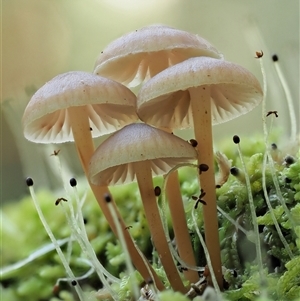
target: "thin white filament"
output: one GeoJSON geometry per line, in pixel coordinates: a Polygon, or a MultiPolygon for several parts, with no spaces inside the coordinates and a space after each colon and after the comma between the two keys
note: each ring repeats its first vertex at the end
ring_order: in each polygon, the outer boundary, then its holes
{"type": "Polygon", "coordinates": [[[296,134],[297,129],[297,125],[296,118],[295,110],[291,93],[288,85],[278,61],[275,61],[274,63],[275,69],[276,71],[284,91],[286,98],[289,112],[291,131],[291,141],[295,141],[297,133],[296,134]]]}
{"type": "Polygon", "coordinates": [[[73,189],[75,197],[76,208],[76,212],[78,216],[79,223],[79,227],[82,235],[82,239],[86,246],[88,251],[90,255],[91,254],[93,258],[93,263],[97,272],[98,268],[100,272],[107,276],[110,281],[119,283],[120,279],[114,276],[107,271],[99,261],[90,243],[85,229],[84,220],[82,213],[80,201],[78,192],[76,187],[73,187],[73,189]]]}
{"type": "MultiPolygon", "coordinates": [[[[75,212],[78,217],[76,220],[75,215],[69,214],[65,208],[65,204],[61,201],[60,203],[62,207],[69,225],[76,240],[79,244],[81,248],[86,255],[91,261],[95,268],[97,274],[105,287],[107,286],[110,287],[104,275],[105,275],[113,282],[120,282],[120,280],[108,272],[99,261],[88,239],[84,224],[78,195],[77,190],[75,194],[76,203],[76,207],[75,212]]],[[[67,203],[69,207],[73,206],[72,202],[70,199],[67,203]]]]}
{"type": "MultiPolygon", "coordinates": [[[[99,261],[90,243],[85,229],[83,216],[82,213],[82,207],[84,203],[85,196],[80,203],[79,195],[76,187],[73,187],[73,191],[75,196],[75,211],[72,201],[72,197],[68,198],[70,199],[67,203],[70,213],[68,214],[64,207],[62,202],[61,202],[63,209],[65,215],[70,227],[72,231],[72,235],[75,236],[76,240],[79,244],[84,253],[89,257],[94,266],[96,272],[102,282],[103,282],[104,286],[108,286],[108,290],[113,294],[107,281],[104,275],[112,282],[120,282],[120,279],[119,279],[108,272],[99,261]]],[[[64,185],[64,189],[69,196],[70,192],[64,178],[66,178],[59,156],[57,154],[56,158],[57,164],[63,185],[64,185]]],[[[70,243],[68,247],[68,254],[70,259],[72,251],[72,244],[70,243]]]]}
{"type": "MultiPolygon", "coordinates": [[[[44,255],[54,250],[55,250],[55,246],[52,242],[50,243],[45,245],[31,253],[28,257],[15,263],[0,269],[0,274],[2,279],[5,279],[6,275],[30,263],[44,255]]],[[[57,245],[61,246],[65,244],[71,239],[67,238],[63,239],[57,240],[57,245]]],[[[66,280],[69,281],[69,279],[66,280]]]]}
{"type": "Polygon", "coordinates": [[[254,203],[253,197],[252,195],[250,179],[246,169],[246,167],[242,154],[240,146],[238,142],[237,147],[242,166],[245,175],[246,185],[248,195],[248,199],[250,207],[251,214],[253,227],[254,227],[255,239],[256,252],[257,256],[257,260],[261,282],[263,279],[263,266],[261,248],[260,238],[259,231],[254,203]]]}
{"type": "Polygon", "coordinates": [[[263,123],[264,139],[266,151],[265,152],[263,160],[262,173],[262,185],[265,199],[272,219],[275,227],[277,231],[278,235],[286,250],[291,259],[294,257],[290,248],[286,240],[283,235],[274,213],[267,191],[266,182],[266,177],[267,157],[268,159],[273,161],[268,148],[269,142],[268,143],[269,134],[271,131],[272,126],[274,118],[271,119],[271,122],[269,131],[268,132],[266,121],[266,98],[267,92],[266,75],[264,69],[263,60],[264,59],[260,58],[260,66],[263,78],[263,86],[264,94],[262,104],[262,115],[263,123]]]}
{"type": "MultiPolygon", "coordinates": [[[[90,276],[95,272],[95,269],[90,261],[84,258],[79,258],[79,262],[80,261],[87,264],[90,268],[84,275],[80,276],[79,276],[75,279],[78,281],[86,279],[90,276]]],[[[57,280],[56,285],[59,285],[60,282],[65,282],[70,280],[67,278],[60,278],[58,279],[57,280]]]]}
{"type": "Polygon", "coordinates": [[[247,236],[251,235],[250,234],[249,231],[248,231],[245,229],[237,222],[232,218],[231,218],[229,214],[226,213],[223,209],[218,206],[217,207],[218,211],[227,219],[237,228],[247,236]]]}
{"type": "Polygon", "coordinates": [[[219,286],[214,273],[212,264],[209,253],[204,240],[198,227],[197,224],[196,218],[194,213],[195,209],[194,207],[192,210],[192,217],[194,224],[195,229],[197,234],[199,238],[205,254],[208,267],[211,275],[211,279],[214,287],[219,298],[220,297],[221,299],[221,294],[219,286]]]}
{"type": "MultiPolygon", "coordinates": [[[[98,260],[94,251],[91,246],[90,242],[86,240],[85,233],[86,232],[81,230],[79,225],[75,222],[78,222],[72,218],[71,214],[68,213],[62,201],[61,204],[60,202],[61,206],[62,207],[67,220],[70,227],[72,231],[72,234],[77,242],[78,242],[81,248],[84,253],[91,261],[95,268],[95,270],[103,285],[109,292],[115,301],[119,301],[117,294],[111,289],[110,285],[106,279],[104,275],[104,271],[107,272],[105,269],[98,260]]],[[[70,201],[67,202],[70,203],[70,201]]]]}
{"type": "Polygon", "coordinates": [[[117,214],[111,202],[111,201],[107,203],[107,205],[117,230],[118,237],[124,253],[125,257],[125,261],[128,273],[130,276],[129,280],[132,288],[133,290],[133,295],[136,301],[139,297],[139,288],[134,278],[135,278],[135,272],[127,247],[122,229],[120,224],[118,220],[117,214]],[[133,279],[130,278],[133,277],[133,279]]]}
{"type": "Polygon", "coordinates": [[[263,160],[262,175],[262,183],[264,195],[269,211],[271,215],[272,220],[277,231],[279,237],[281,241],[284,246],[286,251],[291,259],[294,258],[294,257],[290,248],[286,240],[283,235],[274,213],[268,194],[266,186],[266,175],[265,175],[267,163],[267,153],[265,153],[264,156],[263,160]]]}
{"type": "MultiPolygon", "coordinates": [[[[40,219],[42,223],[56,250],[65,269],[67,274],[70,279],[70,281],[77,279],[76,278],[71,269],[68,263],[66,258],[63,253],[56,239],[47,222],[44,216],[40,207],[33,188],[34,187],[30,186],[29,189],[31,196],[40,219]]],[[[84,301],[84,297],[83,292],[79,284],[77,283],[74,287],[76,291],[80,300],[80,301],[84,301]]]]}
{"type": "MultiPolygon", "coordinates": [[[[260,58],[260,66],[263,78],[263,90],[264,94],[262,102],[262,112],[263,128],[265,144],[265,149],[266,149],[264,157],[263,172],[263,190],[265,185],[265,173],[267,161],[268,160],[272,177],[274,184],[277,196],[288,218],[291,222],[295,229],[295,224],[291,214],[289,210],[286,205],[281,192],[277,178],[275,169],[274,162],[270,153],[268,145],[268,139],[270,130],[271,132],[272,123],[271,123],[269,132],[267,127],[266,116],[267,112],[266,111],[266,105],[267,85],[267,81],[262,58],[260,58]]],[[[271,210],[271,204],[268,203],[269,199],[264,190],[265,198],[271,214],[273,220],[273,210],[271,210]]],[[[274,215],[276,222],[273,222],[277,230],[276,223],[278,224],[276,219],[274,215]]],[[[282,231],[278,232],[279,236],[282,231]]],[[[284,239],[285,243],[287,241],[284,239]]],[[[283,244],[285,244],[282,239],[283,244]]],[[[270,120],[273,122],[273,119],[270,120]]]]}

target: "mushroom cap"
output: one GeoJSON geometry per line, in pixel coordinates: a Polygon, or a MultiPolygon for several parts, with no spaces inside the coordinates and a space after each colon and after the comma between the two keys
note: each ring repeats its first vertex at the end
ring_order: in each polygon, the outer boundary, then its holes
{"type": "Polygon", "coordinates": [[[89,73],[80,71],[74,71],[62,74],[55,77],[44,85],[33,95],[24,112],[23,119],[24,135],[28,140],[41,143],[59,143],[74,140],[68,115],[68,107],[81,107],[86,106],[93,137],[104,135],[119,129],[125,125],[136,121],[138,118],[136,114],[136,96],[126,87],[119,83],[109,79],[89,73]]]}
{"type": "Polygon", "coordinates": [[[96,185],[113,185],[122,184],[134,181],[136,176],[134,162],[150,160],[152,172],[153,176],[164,174],[179,163],[184,163],[194,161],[197,155],[195,150],[189,143],[178,137],[158,129],[142,123],[137,123],[128,125],[113,134],[102,143],[97,149],[90,160],[89,171],[89,177],[92,183],[96,185]]]}
{"type": "Polygon", "coordinates": [[[162,25],[151,25],[127,34],[117,39],[108,45],[96,60],[94,73],[111,78],[124,84],[132,87],[153,76],[163,70],[188,58],[198,56],[205,56],[217,58],[222,58],[222,55],[206,40],[194,34],[162,25]]]}
{"type": "Polygon", "coordinates": [[[158,74],[143,85],[137,96],[137,111],[140,119],[147,123],[160,127],[178,129],[191,128],[193,124],[189,89],[194,87],[210,86],[210,94],[212,118],[212,123],[217,124],[225,122],[237,117],[248,112],[258,105],[263,100],[263,93],[260,84],[254,75],[244,68],[236,64],[227,61],[206,57],[199,57],[195,58],[191,58],[167,69],[158,74]]]}

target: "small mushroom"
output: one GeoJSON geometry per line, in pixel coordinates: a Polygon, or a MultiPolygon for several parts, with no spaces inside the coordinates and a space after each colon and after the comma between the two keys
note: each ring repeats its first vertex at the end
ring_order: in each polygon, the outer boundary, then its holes
{"type": "MultiPolygon", "coordinates": [[[[92,136],[95,137],[113,132],[127,124],[138,120],[135,111],[136,97],[129,89],[117,82],[90,73],[78,71],[72,71],[55,77],[44,85],[33,95],[24,112],[23,119],[24,135],[29,140],[38,143],[60,143],[70,141],[75,141],[76,146],[81,163],[85,173],[87,174],[88,164],[91,157],[94,151],[94,146],[92,136]],[[94,131],[89,131],[91,127],[94,131]]],[[[101,193],[101,200],[104,194],[108,192],[107,188],[103,188],[101,193]]]]}
{"type": "MultiPolygon", "coordinates": [[[[138,119],[135,111],[136,97],[130,90],[121,84],[112,80],[89,73],[80,71],[74,71],[59,75],[48,82],[35,93],[26,107],[23,118],[24,134],[28,140],[39,143],[60,143],[70,141],[75,141],[76,146],[81,163],[85,173],[87,175],[89,161],[94,151],[93,137],[110,133],[120,128],[129,123],[134,122],[138,119]]],[[[146,264],[146,260],[140,255],[128,232],[124,230],[124,236],[134,264],[141,274],[146,279],[151,277],[149,271],[152,267],[146,264]]],[[[91,188],[103,213],[114,233],[117,235],[116,228],[111,215],[103,199],[104,195],[109,193],[107,186],[96,186],[90,183],[91,188]]],[[[159,290],[164,287],[156,275],[154,280],[159,290]]],[[[126,227],[124,222],[119,215],[120,221],[122,225],[122,230],[126,227]]]]}
{"type": "Polygon", "coordinates": [[[137,97],[137,111],[140,119],[149,124],[164,128],[181,129],[194,126],[195,138],[198,143],[196,147],[198,151],[198,164],[204,164],[208,165],[208,170],[199,174],[201,187],[205,192],[207,206],[203,207],[206,241],[216,275],[220,286],[222,286],[222,281],[217,213],[213,158],[212,125],[224,122],[246,113],[262,102],[262,90],[258,81],[251,73],[239,65],[225,61],[207,57],[197,57],[188,59],[161,72],[144,84],[137,97]]]}
{"type": "Polygon", "coordinates": [[[205,56],[217,58],[222,58],[222,56],[209,42],[197,35],[163,25],[150,25],[129,33],[117,39],[108,45],[97,58],[95,65],[94,73],[100,75],[113,79],[131,87],[136,86],[145,80],[155,75],[168,67],[183,61],[191,57],[201,56],[205,56]]]}
{"type": "Polygon", "coordinates": [[[171,285],[174,290],[184,292],[186,291],[173,260],[166,238],[157,203],[152,180],[152,175],[166,174],[170,169],[180,163],[190,162],[196,158],[196,151],[189,143],[173,135],[145,124],[138,123],[126,126],[112,135],[99,146],[92,157],[90,163],[89,171],[90,181],[96,185],[110,185],[121,184],[137,180],[146,216],[154,244],[171,285]]]}

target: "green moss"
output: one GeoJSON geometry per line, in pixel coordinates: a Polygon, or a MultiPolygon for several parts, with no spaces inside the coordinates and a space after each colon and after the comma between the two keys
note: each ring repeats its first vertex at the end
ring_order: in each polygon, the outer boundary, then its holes
{"type": "MultiPolygon", "coordinates": [[[[273,181],[270,168],[266,167],[266,187],[273,211],[293,255],[291,260],[280,240],[269,210],[264,200],[262,174],[264,145],[262,139],[245,141],[243,148],[247,171],[250,175],[251,187],[263,244],[262,252],[265,265],[264,275],[266,275],[262,286],[255,260],[255,249],[251,238],[252,226],[247,190],[242,177],[230,176],[227,182],[217,190],[218,206],[249,233],[245,235],[223,215],[219,213],[222,263],[227,269],[224,277],[228,283],[228,290],[223,293],[223,300],[296,300],[300,293],[300,167],[299,152],[295,162],[289,166],[275,164],[276,174],[284,201],[293,219],[292,224],[279,200],[273,181]],[[237,275],[233,277],[233,269],[237,275]]],[[[6,267],[11,264],[21,262],[20,267],[12,266],[10,270],[5,268],[1,269],[1,295],[3,301],[9,300],[22,301],[60,300],[71,301],[75,300],[72,288],[62,281],[56,294],[53,293],[57,280],[66,276],[56,252],[52,248],[38,256],[41,246],[45,250],[50,246],[48,237],[40,222],[30,197],[26,197],[17,203],[7,205],[1,209],[2,218],[1,229],[1,243],[2,266],[6,267]]],[[[99,259],[106,269],[122,280],[119,284],[113,284],[112,288],[117,291],[121,300],[130,300],[132,290],[130,278],[125,272],[125,261],[122,249],[112,233],[91,193],[88,191],[83,208],[83,215],[86,220],[85,228],[90,241],[99,259]]],[[[168,284],[162,268],[155,266],[156,254],[152,249],[150,236],[136,184],[131,184],[113,188],[112,193],[131,234],[142,251],[149,259],[154,260],[154,267],[163,281],[168,284]]],[[[187,167],[179,170],[181,187],[188,225],[199,265],[205,265],[204,252],[194,231],[194,225],[191,213],[195,203],[191,196],[199,196],[199,190],[196,169],[187,167]]],[[[70,238],[70,231],[61,207],[53,205],[58,197],[70,198],[61,192],[38,191],[37,196],[48,223],[58,240],[70,238]]],[[[91,267],[81,259],[86,259],[77,243],[73,242],[70,260],[72,270],[77,276],[84,275],[91,267]]],[[[94,273],[81,283],[86,295],[86,300],[95,300],[96,292],[102,285],[94,273]]],[[[170,290],[166,290],[158,295],[160,300],[184,301],[188,298],[170,290]]],[[[234,145],[228,144],[224,149],[227,156],[235,166],[240,167],[234,145]]],[[[200,205],[197,211],[197,226],[203,231],[203,222],[200,205]]],[[[138,285],[142,286],[142,280],[139,274],[135,272],[134,278],[138,285]]],[[[84,197],[85,187],[81,187],[81,181],[78,181],[80,197],[84,197]]],[[[154,184],[163,187],[162,178],[157,178],[154,184]]],[[[68,248],[66,243],[61,247],[67,255],[68,248]]],[[[168,222],[170,216],[166,211],[168,222]]]]}

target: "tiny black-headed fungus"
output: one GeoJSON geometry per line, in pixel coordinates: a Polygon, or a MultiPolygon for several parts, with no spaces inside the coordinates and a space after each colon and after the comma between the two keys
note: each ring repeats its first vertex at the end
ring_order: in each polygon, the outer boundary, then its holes
{"type": "Polygon", "coordinates": [[[255,58],[259,58],[263,57],[263,51],[262,50],[260,51],[256,51],[256,53],[254,54],[256,54],[255,58]]]}
{"type": "Polygon", "coordinates": [[[71,286],[76,286],[77,285],[77,281],[76,280],[72,280],[71,284],[73,285],[71,286]]]}
{"type": "Polygon", "coordinates": [[[271,146],[272,150],[277,150],[277,145],[274,143],[272,143],[271,146]]]}
{"type": "Polygon", "coordinates": [[[160,196],[161,192],[161,188],[158,186],[157,185],[154,189],[154,193],[156,197],[160,196]]]}
{"type": "Polygon", "coordinates": [[[73,187],[77,186],[77,182],[75,178],[71,178],[69,182],[70,182],[71,187],[73,187]]]}
{"type": "Polygon", "coordinates": [[[108,203],[112,202],[110,201],[112,200],[110,195],[109,194],[105,194],[104,196],[104,200],[108,203]]]}
{"type": "Polygon", "coordinates": [[[295,158],[289,155],[285,157],[284,160],[287,166],[291,165],[291,164],[295,163],[295,158]]]}
{"type": "Polygon", "coordinates": [[[32,178],[28,177],[26,180],[26,183],[28,187],[33,186],[34,183],[32,178]]]}
{"type": "Polygon", "coordinates": [[[201,172],[206,172],[209,168],[209,166],[208,165],[203,163],[204,164],[200,164],[199,167],[199,174],[203,173],[201,172]]]}
{"type": "Polygon", "coordinates": [[[192,146],[195,147],[199,144],[198,143],[195,139],[190,139],[189,141],[192,146]]]}
{"type": "Polygon", "coordinates": [[[236,167],[232,167],[230,170],[230,173],[234,176],[238,176],[240,174],[240,170],[236,167]]]}
{"type": "Polygon", "coordinates": [[[233,138],[233,142],[236,144],[240,143],[240,139],[238,135],[234,135],[233,138]]]}
{"type": "Polygon", "coordinates": [[[279,59],[277,55],[275,54],[273,54],[272,57],[273,62],[277,62],[279,59]]]}

